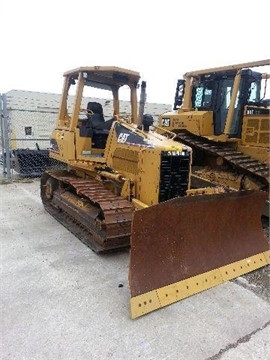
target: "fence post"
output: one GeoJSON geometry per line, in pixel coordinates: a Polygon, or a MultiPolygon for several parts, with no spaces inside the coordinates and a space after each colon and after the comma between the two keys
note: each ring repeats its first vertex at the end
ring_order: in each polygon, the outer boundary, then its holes
{"type": "Polygon", "coordinates": [[[4,136],[3,121],[2,104],[2,95],[0,92],[0,124],[1,142],[1,154],[3,170],[3,175],[5,172],[5,166],[4,149],[4,136]]]}
{"type": "Polygon", "coordinates": [[[0,102],[1,106],[0,112],[1,114],[1,131],[3,158],[3,174],[6,175],[7,179],[11,181],[11,161],[10,140],[10,127],[7,108],[7,104],[6,95],[2,93],[0,102]]]}
{"type": "Polygon", "coordinates": [[[5,137],[4,122],[3,109],[2,94],[0,94],[0,123],[1,129],[0,127],[1,135],[1,149],[2,165],[2,169],[3,175],[6,175],[6,167],[5,150],[5,137]]]}

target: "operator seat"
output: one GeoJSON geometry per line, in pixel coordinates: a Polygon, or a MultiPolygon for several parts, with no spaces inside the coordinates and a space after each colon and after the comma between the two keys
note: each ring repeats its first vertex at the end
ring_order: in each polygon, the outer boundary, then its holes
{"type": "Polygon", "coordinates": [[[103,109],[101,104],[97,102],[88,102],[87,106],[87,110],[89,110],[92,112],[87,115],[88,120],[91,122],[93,130],[98,129],[102,129],[105,122],[105,121],[103,113],[103,109]]]}
{"type": "Polygon", "coordinates": [[[87,109],[92,111],[93,115],[89,114],[87,118],[91,121],[93,129],[96,130],[110,130],[111,127],[114,120],[115,119],[112,119],[105,121],[103,113],[103,109],[101,104],[96,102],[88,102],[87,109]]]}
{"type": "Polygon", "coordinates": [[[93,139],[93,147],[96,148],[105,148],[106,144],[106,142],[109,132],[110,126],[108,129],[108,125],[104,118],[102,105],[100,103],[96,102],[88,102],[87,107],[88,110],[92,110],[90,111],[92,112],[87,115],[88,120],[87,122],[92,125],[91,126],[93,130],[92,141],[93,139]]]}

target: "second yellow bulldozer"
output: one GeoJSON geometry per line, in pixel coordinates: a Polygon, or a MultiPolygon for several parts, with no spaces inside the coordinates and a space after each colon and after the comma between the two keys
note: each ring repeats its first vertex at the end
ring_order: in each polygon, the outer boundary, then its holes
{"type": "Polygon", "coordinates": [[[191,189],[192,148],[171,139],[174,135],[168,131],[162,136],[153,126],[153,117],[143,113],[145,98],[145,82],[141,83],[141,97],[138,103],[137,94],[140,77],[138,72],[117,67],[93,66],[74,69],[65,73],[62,98],[56,125],[51,140],[50,156],[66,168],[44,171],[41,180],[41,196],[45,209],[95,252],[102,253],[130,246],[130,262],[129,277],[131,297],[131,318],[137,317],[238,276],[266,265],[269,261],[269,249],[267,241],[264,237],[260,219],[261,209],[265,200],[265,192],[256,190],[199,195],[208,190],[191,189]],[[89,87],[112,92],[113,112],[110,119],[106,119],[102,104],[96,100],[83,104],[89,87]],[[119,94],[121,88],[127,88],[130,93],[130,115],[124,119],[121,115],[119,94]]]}
{"type": "Polygon", "coordinates": [[[270,159],[269,148],[270,99],[266,99],[270,89],[269,83],[270,75],[262,70],[270,66],[270,59],[244,63],[188,72],[177,83],[173,111],[161,114],[159,118],[159,126],[177,134],[176,140],[189,146],[193,149],[194,157],[193,167],[194,173],[208,181],[235,189],[261,189],[269,192],[269,163],[270,159]]]}

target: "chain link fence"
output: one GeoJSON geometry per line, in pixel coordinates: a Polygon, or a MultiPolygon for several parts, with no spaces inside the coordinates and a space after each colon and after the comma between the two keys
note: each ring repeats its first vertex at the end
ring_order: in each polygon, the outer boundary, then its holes
{"type": "Polygon", "coordinates": [[[49,109],[45,110],[28,107],[22,108],[18,101],[13,104],[14,98],[8,94],[2,94],[0,100],[1,105],[0,109],[1,115],[1,141],[0,166],[2,180],[11,181],[22,178],[32,178],[41,176],[42,172],[46,169],[54,165],[54,160],[49,158],[50,135],[54,126],[57,114],[57,109],[49,109]]]}
{"type": "MultiPolygon", "coordinates": [[[[49,157],[50,137],[56,122],[60,100],[60,94],[41,93],[28,91],[12,90],[5,94],[0,94],[0,114],[1,120],[0,135],[0,180],[9,181],[39,177],[45,169],[59,167],[59,163],[49,157]]],[[[163,112],[171,110],[171,106],[166,104],[147,103],[145,107],[145,111],[153,115],[155,122],[157,122],[158,115],[163,112]]],[[[107,99],[96,99],[85,98],[83,101],[86,108],[88,101],[97,101],[101,103],[104,109],[104,113],[105,117],[111,118],[113,111],[113,105],[111,100],[107,99]]],[[[128,101],[122,101],[121,108],[128,112],[130,105],[128,101]]]]}

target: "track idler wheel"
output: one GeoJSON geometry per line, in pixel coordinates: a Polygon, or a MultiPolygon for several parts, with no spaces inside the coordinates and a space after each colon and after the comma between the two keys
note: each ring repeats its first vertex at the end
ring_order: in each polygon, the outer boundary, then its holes
{"type": "Polygon", "coordinates": [[[50,176],[49,174],[45,172],[42,176],[41,181],[41,196],[43,203],[47,203],[48,202],[53,198],[53,194],[54,192],[58,187],[58,181],[50,176]]]}

